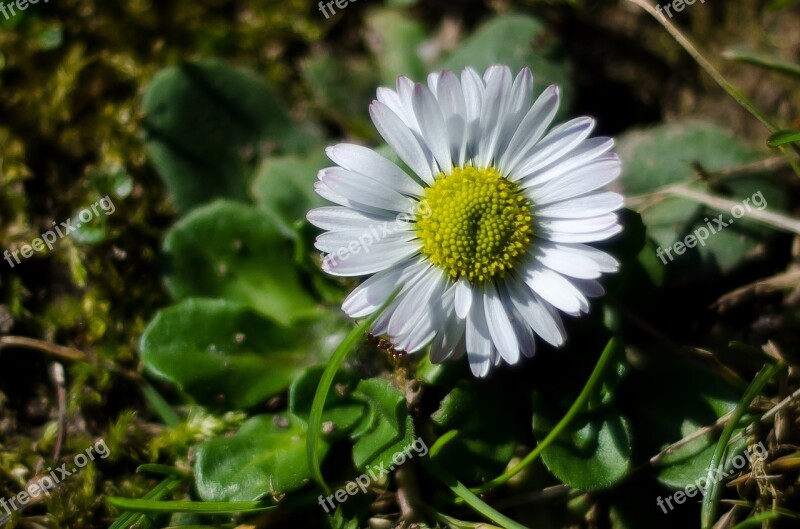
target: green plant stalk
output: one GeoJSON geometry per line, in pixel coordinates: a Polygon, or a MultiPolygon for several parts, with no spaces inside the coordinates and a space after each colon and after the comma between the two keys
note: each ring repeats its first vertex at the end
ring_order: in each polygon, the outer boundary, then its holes
{"type": "Polygon", "coordinates": [[[107,500],[109,504],[120,509],[145,513],[177,513],[216,514],[220,515],[258,513],[276,509],[280,507],[298,505],[301,503],[288,501],[278,504],[254,501],[248,502],[214,502],[192,501],[155,501],[143,499],[135,499],[112,497],[107,500]]]}
{"type": "Polygon", "coordinates": [[[764,55],[756,54],[738,50],[727,50],[722,54],[724,58],[735,61],[758,66],[775,71],[800,78],[800,65],[778,60],[764,55]]]}
{"type": "Polygon", "coordinates": [[[322,430],[322,417],[326,399],[336,374],[348,354],[358,343],[369,328],[395,298],[399,291],[399,287],[389,298],[382,307],[353,329],[335,350],[322,375],[313,400],[308,423],[307,454],[309,468],[315,480],[322,488],[327,496],[331,490],[325,482],[321,472],[319,450],[320,438],[322,430]]]}
{"type": "Polygon", "coordinates": [[[180,418],[175,411],[157,391],[148,383],[143,381],[140,388],[143,395],[147,401],[157,413],[165,424],[171,428],[177,427],[180,423],[180,418]]]}
{"type": "Polygon", "coordinates": [[[703,499],[701,510],[701,529],[710,529],[716,518],[717,505],[722,491],[721,481],[714,478],[722,474],[730,440],[737,425],[748,409],[751,403],[761,392],[767,383],[785,367],[783,363],[765,365],[755,377],[734,409],[731,418],[724,428],[714,451],[706,478],[707,492],[703,499]]]}
{"type": "MultiPolygon", "coordinates": [[[[772,135],[781,129],[776,125],[764,114],[737,88],[726,79],[697,49],[681,31],[662,15],[649,3],[645,0],[627,0],[641,8],[656,19],[684,49],[706,72],[710,77],[740,105],[764,125],[772,135]]],[[[782,145],[780,150],[787,158],[796,174],[800,175],[800,166],[782,145]]]]}
{"type": "Polygon", "coordinates": [[[606,346],[593,371],[581,392],[565,415],[547,436],[518,464],[501,475],[478,487],[471,489],[475,493],[480,494],[504,484],[536,460],[543,451],[568,427],[571,422],[584,408],[593,394],[614,354],[617,350],[618,344],[616,338],[612,338],[606,346]]]}
{"type": "Polygon", "coordinates": [[[422,460],[427,470],[438,479],[476,512],[505,529],[528,529],[522,525],[504,515],[480,499],[468,488],[440,467],[431,458],[426,458],[422,460]]]}

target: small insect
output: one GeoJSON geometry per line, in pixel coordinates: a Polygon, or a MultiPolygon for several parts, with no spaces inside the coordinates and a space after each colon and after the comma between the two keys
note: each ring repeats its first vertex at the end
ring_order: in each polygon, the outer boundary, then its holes
{"type": "Polygon", "coordinates": [[[399,358],[409,354],[405,351],[401,350],[395,348],[390,341],[382,337],[376,336],[368,332],[368,341],[394,358],[399,358]]]}

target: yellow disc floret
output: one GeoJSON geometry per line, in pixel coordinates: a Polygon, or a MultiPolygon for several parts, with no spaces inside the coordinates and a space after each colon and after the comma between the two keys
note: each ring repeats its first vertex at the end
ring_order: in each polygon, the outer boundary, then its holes
{"type": "Polygon", "coordinates": [[[423,213],[417,216],[417,233],[423,244],[422,251],[432,263],[444,269],[454,279],[464,277],[472,282],[479,283],[504,274],[516,264],[529,246],[533,230],[532,226],[531,203],[520,190],[517,184],[505,178],[494,168],[481,168],[467,166],[456,168],[448,175],[440,175],[431,187],[426,188],[423,199],[427,204],[423,213]]]}

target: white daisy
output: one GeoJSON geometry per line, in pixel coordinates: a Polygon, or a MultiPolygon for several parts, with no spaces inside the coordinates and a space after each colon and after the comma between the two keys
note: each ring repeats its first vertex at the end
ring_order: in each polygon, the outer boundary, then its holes
{"type": "Polygon", "coordinates": [[[514,78],[508,66],[492,66],[482,78],[470,67],[459,76],[449,71],[429,75],[427,86],[400,77],[395,90],[380,88],[369,110],[376,128],[412,174],[372,150],[352,144],[339,144],[326,151],[336,166],[320,171],[315,192],[338,206],[316,208],[308,213],[309,222],[326,231],[316,239],[316,247],[325,254],[322,267],[334,276],[370,276],[345,299],[342,309],[352,318],[362,318],[377,311],[399,286],[401,291],[372,327],[372,335],[388,335],[396,348],[413,354],[431,343],[431,360],[437,363],[467,353],[472,373],[481,377],[502,361],[512,364],[535,353],[535,335],[556,347],[567,339],[559,311],[575,317],[590,310],[587,298],[604,294],[597,280],[604,273],[617,271],[619,264],[612,256],[585,244],[610,238],[621,230],[615,211],[624,204],[621,195],[601,189],[619,176],[621,165],[610,137],[589,138],[595,122],[587,116],[550,128],[559,104],[559,87],[549,86],[532,105],[533,75],[527,67],[514,78]]]}

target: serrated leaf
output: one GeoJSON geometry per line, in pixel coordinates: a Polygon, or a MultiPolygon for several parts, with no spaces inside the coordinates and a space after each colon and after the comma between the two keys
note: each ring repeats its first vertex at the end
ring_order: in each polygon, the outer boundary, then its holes
{"type": "Polygon", "coordinates": [[[294,378],[306,368],[322,360],[315,346],[308,337],[308,330],[295,331],[279,326],[242,305],[222,300],[188,299],[178,304],[159,311],[147,327],[140,340],[140,352],[145,369],[150,373],[175,384],[202,404],[237,409],[253,406],[286,389],[294,378]]]}
{"type": "MultiPolygon", "coordinates": [[[[279,496],[303,487],[312,479],[305,454],[306,436],[306,425],[292,416],[261,415],[248,419],[234,436],[217,438],[197,446],[194,470],[198,494],[205,501],[254,501],[266,496],[279,496]]],[[[324,444],[320,447],[323,454],[327,452],[328,446],[324,444]]]]}
{"type": "Polygon", "coordinates": [[[218,201],[194,210],[170,229],[163,244],[167,263],[166,285],[175,300],[191,297],[217,297],[244,304],[284,325],[301,318],[318,314],[317,304],[302,284],[292,260],[293,254],[292,244],[284,238],[276,224],[267,214],[252,207],[227,201],[218,201]]]}

